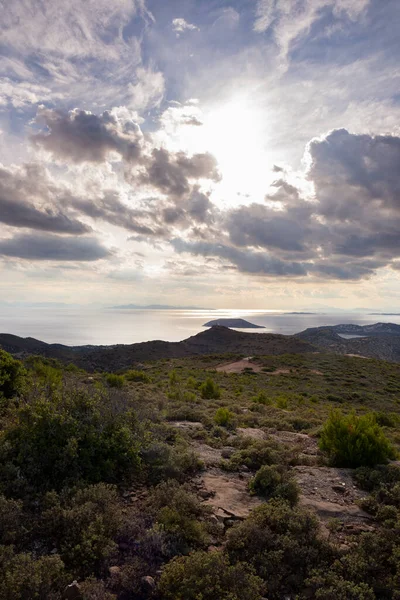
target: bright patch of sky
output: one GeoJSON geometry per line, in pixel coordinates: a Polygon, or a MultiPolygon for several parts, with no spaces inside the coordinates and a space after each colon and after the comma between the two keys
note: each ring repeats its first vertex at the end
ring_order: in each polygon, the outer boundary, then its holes
{"type": "Polygon", "coordinates": [[[2,15],[2,48],[0,98],[0,257],[4,295],[12,301],[43,300],[98,302],[140,303],[197,304],[220,307],[288,308],[324,305],[350,308],[357,306],[388,308],[396,305],[400,296],[400,41],[400,3],[396,0],[259,0],[253,2],[174,0],[70,0],[16,0],[4,4],[2,15]]]}

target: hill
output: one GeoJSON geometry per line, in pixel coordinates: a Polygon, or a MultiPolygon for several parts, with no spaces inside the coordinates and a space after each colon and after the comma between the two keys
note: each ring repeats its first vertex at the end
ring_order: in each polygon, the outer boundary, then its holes
{"type": "Polygon", "coordinates": [[[0,347],[14,355],[38,354],[50,358],[55,358],[64,362],[71,362],[83,368],[90,370],[116,370],[126,368],[140,362],[170,358],[181,358],[198,355],[234,353],[247,355],[256,354],[272,355],[292,353],[303,353],[312,352],[317,349],[307,342],[294,337],[268,333],[255,336],[249,333],[239,332],[220,326],[216,326],[180,342],[167,342],[159,340],[128,345],[100,346],[81,346],[71,347],[58,344],[50,344],[31,338],[23,338],[7,334],[0,334],[0,347]]]}

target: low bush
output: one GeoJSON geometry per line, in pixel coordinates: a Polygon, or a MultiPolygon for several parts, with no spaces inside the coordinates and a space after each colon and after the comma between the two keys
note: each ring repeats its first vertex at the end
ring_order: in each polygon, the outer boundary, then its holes
{"type": "Polygon", "coordinates": [[[202,468],[203,464],[195,453],[184,445],[180,444],[173,446],[163,442],[155,440],[142,449],[141,456],[146,475],[147,481],[153,485],[167,479],[175,479],[179,481],[184,481],[187,477],[195,474],[202,468]]]}
{"type": "Polygon", "coordinates": [[[138,433],[139,429],[135,415],[132,411],[127,410],[124,397],[111,399],[108,395],[82,389],[65,391],[61,394],[51,391],[46,399],[41,397],[15,410],[12,422],[0,438],[0,486],[11,494],[27,493],[34,491],[59,490],[66,485],[75,485],[79,482],[96,483],[102,481],[121,484],[123,481],[130,480],[138,473],[140,466],[138,433]]]}
{"type": "Polygon", "coordinates": [[[216,425],[227,427],[231,425],[235,419],[235,415],[228,409],[223,407],[220,407],[216,412],[214,416],[214,421],[216,425]]]}
{"type": "Polygon", "coordinates": [[[66,493],[59,495],[54,492],[48,493],[44,499],[45,509],[41,516],[41,529],[44,543],[48,543],[48,553],[56,546],[61,558],[69,571],[81,577],[101,574],[106,560],[116,551],[116,544],[114,540],[118,532],[122,518],[122,514],[115,487],[102,483],[87,487],[74,493],[66,493]]]}
{"type": "Polygon", "coordinates": [[[129,370],[129,371],[125,373],[125,378],[127,381],[134,382],[150,383],[151,381],[150,377],[143,371],[135,370],[129,370]]]}
{"type": "Polygon", "coordinates": [[[358,583],[346,580],[342,576],[329,572],[314,574],[306,583],[312,594],[312,598],[316,600],[375,600],[376,596],[370,586],[362,582],[358,583]]]}
{"type": "Polygon", "coordinates": [[[231,565],[223,554],[215,552],[211,553],[199,551],[189,556],[175,559],[168,564],[163,571],[158,587],[158,591],[163,600],[262,600],[264,586],[262,580],[254,574],[247,564],[239,564],[231,565]]]}
{"type": "Polygon", "coordinates": [[[276,498],[281,498],[286,500],[293,506],[298,501],[299,493],[298,485],[288,471],[281,467],[264,465],[257,472],[255,476],[250,482],[249,487],[252,492],[263,496],[267,499],[276,498]]]}
{"type": "Polygon", "coordinates": [[[32,356],[27,359],[26,363],[34,377],[37,380],[46,387],[59,387],[63,381],[64,369],[63,365],[54,359],[49,359],[39,356],[32,356]]]}
{"type": "Polygon", "coordinates": [[[326,452],[332,464],[336,466],[356,468],[362,466],[373,466],[377,464],[387,462],[389,458],[394,458],[394,450],[378,424],[373,414],[358,416],[353,413],[344,416],[340,411],[333,411],[322,429],[320,441],[320,447],[322,451],[326,452]]]}
{"type": "Polygon", "coordinates": [[[327,564],[332,560],[332,552],[328,544],[320,538],[318,521],[314,515],[300,507],[291,508],[288,502],[282,500],[274,499],[253,510],[249,517],[243,522],[229,530],[226,548],[231,562],[247,562],[254,568],[256,573],[266,582],[267,591],[265,595],[270,600],[280,600],[285,596],[294,597],[303,589],[304,581],[315,567],[327,564]]]}
{"type": "Polygon", "coordinates": [[[115,388],[119,388],[119,389],[123,387],[125,382],[125,378],[123,375],[113,374],[115,373],[110,373],[106,375],[106,381],[109,387],[115,388]]]}
{"type": "Polygon", "coordinates": [[[19,392],[22,384],[25,373],[25,370],[21,362],[15,359],[8,353],[0,349],[0,401],[2,396],[7,399],[11,398],[19,392]]]}
{"type": "Polygon", "coordinates": [[[209,543],[209,536],[203,519],[211,509],[201,504],[195,495],[184,485],[179,485],[176,481],[162,482],[154,491],[150,499],[151,507],[155,512],[156,526],[164,535],[164,553],[170,557],[177,555],[186,554],[192,550],[204,547],[209,543]]]}
{"type": "Polygon", "coordinates": [[[264,465],[272,465],[286,462],[287,453],[285,448],[281,445],[275,442],[259,440],[251,440],[245,447],[235,451],[230,458],[228,462],[224,464],[225,469],[231,471],[239,469],[243,465],[252,470],[258,470],[264,465]]]}
{"type": "Polygon", "coordinates": [[[270,405],[272,404],[272,400],[266,395],[264,391],[260,391],[257,395],[252,398],[252,401],[259,404],[264,405],[270,405]]]}
{"type": "Polygon", "coordinates": [[[218,385],[211,378],[207,378],[207,379],[200,387],[200,391],[202,399],[219,399],[221,395],[221,391],[218,385]]]}
{"type": "Polygon", "coordinates": [[[0,546],[0,599],[5,600],[25,600],[38,599],[61,600],[60,590],[64,588],[68,581],[63,562],[57,554],[53,556],[36,557],[30,553],[14,553],[12,546],[0,546]]]}

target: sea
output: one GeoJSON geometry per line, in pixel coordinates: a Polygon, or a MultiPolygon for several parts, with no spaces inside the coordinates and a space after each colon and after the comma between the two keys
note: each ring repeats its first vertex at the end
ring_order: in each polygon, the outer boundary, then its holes
{"type": "Polygon", "coordinates": [[[58,343],[72,346],[81,345],[103,345],[126,344],[155,340],[180,341],[205,330],[203,326],[208,321],[220,318],[242,318],[258,325],[263,325],[265,329],[250,329],[242,330],[255,334],[269,332],[290,335],[308,328],[343,323],[351,323],[363,325],[378,322],[387,322],[400,323],[400,315],[394,316],[375,315],[362,313],[294,313],[279,311],[243,309],[239,310],[183,310],[126,309],[90,307],[52,306],[20,307],[0,306],[0,333],[9,333],[24,337],[32,337],[50,343],[58,343]]]}

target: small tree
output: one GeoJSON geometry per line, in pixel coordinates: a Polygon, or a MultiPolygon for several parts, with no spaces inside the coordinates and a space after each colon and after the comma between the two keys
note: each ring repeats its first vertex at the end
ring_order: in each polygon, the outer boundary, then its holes
{"type": "Polygon", "coordinates": [[[219,399],[221,395],[221,391],[218,385],[211,378],[207,378],[207,379],[200,387],[201,395],[203,399],[219,399]]]}
{"type": "Polygon", "coordinates": [[[394,458],[394,449],[378,424],[374,415],[370,413],[359,417],[354,413],[343,415],[341,411],[336,410],[331,413],[329,418],[325,424],[321,434],[320,445],[321,450],[326,452],[333,465],[337,466],[354,468],[362,466],[373,466],[380,463],[386,463],[389,458],[394,458]]]}

